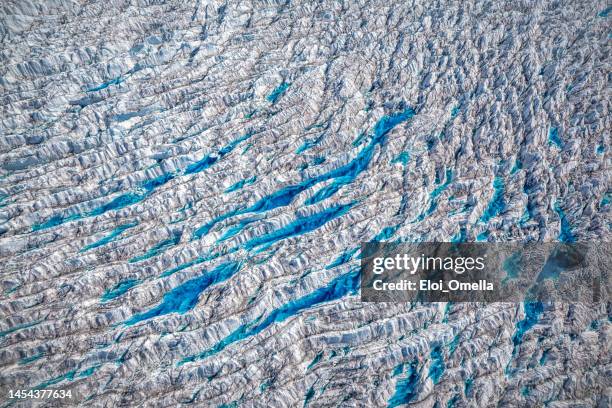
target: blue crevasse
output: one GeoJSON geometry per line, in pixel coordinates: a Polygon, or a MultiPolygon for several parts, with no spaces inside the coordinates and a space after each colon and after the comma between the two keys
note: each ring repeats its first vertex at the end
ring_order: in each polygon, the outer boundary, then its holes
{"type": "Polygon", "coordinates": [[[230,143],[219,150],[219,154],[221,157],[229,153],[235,149],[238,145],[244,141],[245,141],[252,137],[255,133],[253,132],[247,132],[247,133],[230,142],[230,143]]]}
{"type": "Polygon", "coordinates": [[[454,396],[447,401],[447,403],[446,407],[449,408],[454,408],[455,404],[460,400],[460,396],[457,394],[454,395],[454,396]]]}
{"type": "Polygon", "coordinates": [[[176,176],[172,173],[166,173],[159,176],[141,183],[142,190],[132,193],[132,192],[123,194],[117,197],[110,202],[103,205],[86,214],[90,216],[100,215],[108,211],[120,209],[137,203],[143,200],[153,193],[155,189],[171,180],[176,176]]]}
{"type": "Polygon", "coordinates": [[[252,176],[251,178],[241,180],[229,187],[225,190],[225,193],[228,193],[236,191],[243,188],[245,185],[249,185],[254,183],[256,180],[256,176],[252,176]]]}
{"type": "Polygon", "coordinates": [[[332,262],[325,267],[325,269],[329,270],[341,265],[349,261],[360,248],[358,247],[352,249],[344,252],[337,258],[332,262]]]}
{"type": "Polygon", "coordinates": [[[404,368],[404,364],[402,363],[394,367],[394,368],[392,372],[392,377],[398,376],[399,375],[403,372],[404,368]]]}
{"type": "Polygon", "coordinates": [[[120,76],[105,82],[93,88],[88,89],[86,92],[96,92],[107,88],[112,85],[117,85],[124,81],[123,80],[120,76]]]}
{"type": "Polygon", "coordinates": [[[418,368],[418,359],[408,364],[405,377],[397,380],[395,392],[392,397],[388,401],[388,407],[393,408],[404,404],[408,404],[416,398],[418,394],[418,387],[420,379],[420,372],[418,368]]]}
{"type": "Polygon", "coordinates": [[[231,403],[219,405],[218,408],[237,408],[238,406],[238,401],[232,401],[231,403]]]}
{"type": "Polygon", "coordinates": [[[201,226],[194,231],[192,235],[192,239],[199,239],[203,236],[208,234],[213,227],[218,223],[235,215],[241,214],[239,210],[234,210],[227,213],[221,215],[215,218],[206,224],[201,226]]]}
{"type": "Polygon", "coordinates": [[[495,177],[493,182],[493,186],[494,192],[492,198],[483,214],[480,219],[481,222],[486,223],[503,212],[506,206],[504,197],[505,191],[505,184],[503,179],[499,177],[495,177]]]}
{"type": "Polygon", "coordinates": [[[262,321],[256,320],[253,322],[241,326],[213,347],[200,354],[184,358],[179,365],[197,360],[206,358],[221,351],[231,344],[240,341],[257,334],[273,324],[282,322],[288,318],[297,314],[303,310],[313,307],[322,303],[328,302],[339,299],[347,295],[356,293],[359,288],[360,277],[359,268],[336,278],[323,287],[319,288],[312,292],[302,297],[287,303],[274,310],[262,321]]]}
{"type": "Polygon", "coordinates": [[[237,224],[233,225],[225,231],[225,233],[216,241],[219,243],[231,238],[243,230],[249,224],[260,219],[260,217],[254,217],[250,218],[246,218],[242,220],[237,224]]]}
{"type": "Polygon", "coordinates": [[[263,198],[247,209],[240,212],[265,212],[280,207],[289,205],[297,195],[309,188],[318,182],[316,179],[308,179],[298,184],[285,187],[268,196],[263,198]]]}
{"type": "Polygon", "coordinates": [[[88,213],[89,216],[95,216],[100,215],[113,210],[118,210],[130,206],[139,202],[146,198],[147,194],[145,193],[126,193],[119,196],[107,203],[100,206],[88,213]]]}
{"type": "Polygon", "coordinates": [[[219,243],[224,241],[233,237],[244,229],[244,227],[249,223],[241,223],[232,226],[216,241],[219,243]]]}
{"type": "Polygon", "coordinates": [[[101,366],[102,365],[95,365],[93,366],[88,368],[78,373],[78,377],[81,378],[89,377],[90,376],[94,374],[101,366]]]}
{"type": "Polygon", "coordinates": [[[608,16],[612,11],[612,7],[607,7],[607,8],[603,10],[599,13],[598,12],[598,17],[604,18],[608,17],[608,16]]]}
{"type": "Polygon", "coordinates": [[[317,203],[326,199],[332,196],[337,192],[344,186],[349,184],[353,182],[353,178],[346,176],[344,177],[340,177],[336,179],[330,184],[322,188],[318,191],[311,197],[305,201],[305,205],[311,205],[317,203]]]}
{"type": "Polygon", "coordinates": [[[370,164],[376,145],[383,144],[386,136],[395,126],[412,118],[415,114],[414,110],[407,108],[402,112],[381,118],[375,125],[373,135],[369,144],[358,153],[356,157],[347,164],[325,173],[305,180],[297,184],[285,187],[261,199],[247,209],[235,210],[214,219],[195,231],[193,238],[198,239],[209,232],[215,224],[229,217],[250,212],[264,212],[288,205],[302,192],[323,181],[334,179],[339,179],[334,186],[323,190],[317,197],[316,201],[329,197],[337,192],[343,185],[353,182],[370,164]]]}
{"type": "Polygon", "coordinates": [[[364,140],[366,136],[366,133],[362,131],[352,143],[353,146],[356,147],[360,145],[364,140]]]}
{"type": "Polygon", "coordinates": [[[39,386],[34,387],[34,390],[46,389],[49,387],[48,386],[56,384],[61,382],[65,380],[72,381],[77,373],[77,370],[70,370],[64,374],[49,380],[43,382],[38,385],[39,386]]]}
{"type": "Polygon", "coordinates": [[[447,324],[448,322],[448,318],[453,307],[453,303],[451,302],[447,302],[445,308],[444,315],[442,321],[442,323],[447,324]]]}
{"type": "Polygon", "coordinates": [[[10,328],[3,331],[0,331],[0,339],[3,337],[16,331],[32,327],[42,322],[39,319],[38,321],[34,321],[29,323],[24,323],[16,325],[10,328]]]}
{"type": "Polygon", "coordinates": [[[244,245],[245,249],[250,250],[258,246],[273,243],[288,238],[309,232],[319,228],[328,222],[345,214],[354,206],[355,202],[352,203],[330,207],[320,212],[305,217],[301,217],[290,223],[284,227],[266,234],[256,237],[248,241],[244,245]]]}
{"type": "Polygon", "coordinates": [[[514,163],[513,167],[510,172],[510,175],[514,175],[515,174],[520,170],[521,170],[523,165],[520,159],[517,158],[514,163]]]}
{"type": "Polygon", "coordinates": [[[442,192],[446,190],[452,181],[453,179],[453,174],[452,169],[447,169],[445,176],[445,182],[441,185],[435,188],[430,194],[430,204],[429,208],[418,217],[416,221],[422,221],[426,217],[430,215],[436,210],[438,203],[438,198],[442,192]]]}
{"type": "Polygon", "coordinates": [[[347,164],[323,174],[306,180],[296,185],[286,187],[269,196],[264,198],[245,211],[257,212],[266,211],[290,204],[297,195],[302,192],[320,182],[336,178],[341,178],[342,185],[350,183],[369,166],[376,145],[382,144],[387,133],[400,123],[409,119],[416,113],[411,109],[407,109],[399,114],[389,116],[385,116],[375,125],[374,134],[370,143],[358,153],[356,157],[347,164]]]}
{"type": "Polygon", "coordinates": [[[218,150],[218,152],[207,155],[201,159],[189,165],[184,171],[184,175],[188,175],[197,173],[209,168],[226,155],[233,151],[237,145],[253,136],[254,133],[248,132],[246,134],[231,142],[227,145],[218,150]]]}
{"type": "Polygon", "coordinates": [[[403,152],[401,152],[396,158],[392,160],[392,163],[399,163],[405,166],[406,165],[407,165],[410,159],[410,153],[405,151],[403,152]]]}
{"type": "Polygon", "coordinates": [[[167,173],[146,181],[141,184],[142,189],[140,191],[121,194],[109,202],[104,204],[85,214],[87,217],[100,215],[109,211],[118,210],[132,205],[142,201],[152,194],[156,188],[166,183],[174,178],[174,174],[170,173],[167,173]]]}
{"type": "Polygon", "coordinates": [[[560,231],[558,239],[562,242],[568,243],[572,243],[576,241],[576,240],[573,234],[571,226],[564,212],[560,206],[556,202],[554,205],[554,209],[557,213],[560,219],[560,231]]]}
{"type": "Polygon", "coordinates": [[[174,231],[171,236],[172,237],[159,243],[149,250],[144,254],[130,259],[128,262],[131,263],[141,262],[142,261],[154,257],[158,255],[167,249],[178,244],[180,241],[182,235],[181,231],[174,231]]]}
{"type": "Polygon", "coordinates": [[[26,365],[38,360],[45,356],[45,353],[41,353],[43,352],[39,353],[29,357],[25,357],[20,360],[19,365],[26,365]]]}
{"type": "Polygon", "coordinates": [[[307,370],[309,370],[313,367],[320,362],[323,356],[323,352],[319,352],[312,361],[307,368],[307,370]]]}
{"type": "Polygon", "coordinates": [[[445,369],[444,358],[443,360],[442,350],[440,345],[436,345],[430,352],[430,356],[431,362],[428,375],[432,380],[434,384],[438,383],[445,369]]]}
{"type": "Polygon", "coordinates": [[[195,259],[182,264],[177,266],[177,267],[170,269],[164,272],[159,276],[162,277],[166,277],[171,275],[175,273],[188,268],[194,265],[202,263],[210,259],[207,257],[199,257],[195,259]]]}
{"type": "Polygon", "coordinates": [[[48,388],[50,385],[54,385],[61,382],[65,380],[69,381],[73,381],[76,376],[80,377],[84,377],[92,375],[101,365],[96,365],[79,373],[76,369],[68,371],[64,374],[43,382],[37,386],[32,389],[37,390],[44,389],[48,388]]]}
{"type": "Polygon", "coordinates": [[[290,83],[284,82],[282,82],[279,86],[274,89],[266,98],[267,100],[273,104],[275,104],[278,100],[290,86],[290,83]]]}
{"type": "Polygon", "coordinates": [[[543,302],[525,302],[524,305],[525,314],[525,318],[517,323],[517,329],[512,339],[514,345],[519,345],[522,341],[524,334],[534,326],[538,321],[539,317],[543,312],[543,302]]]}
{"type": "Polygon", "coordinates": [[[217,162],[220,156],[214,155],[208,155],[203,158],[191,164],[185,169],[184,174],[188,175],[200,172],[208,168],[217,162]]]}
{"type": "Polygon", "coordinates": [[[176,176],[172,173],[165,173],[161,175],[152,179],[146,181],[142,183],[142,187],[149,193],[173,179],[176,176]]]}
{"type": "Polygon", "coordinates": [[[460,110],[460,105],[456,105],[458,106],[454,106],[451,111],[451,118],[455,118],[458,114],[460,110]]]}
{"type": "Polygon", "coordinates": [[[122,233],[131,228],[135,227],[138,224],[134,222],[135,223],[128,223],[120,226],[113,230],[110,234],[91,244],[87,245],[80,250],[80,252],[85,252],[92,249],[105,245],[116,240],[122,233]]]}
{"type": "Polygon", "coordinates": [[[373,241],[377,242],[382,241],[386,241],[388,240],[394,235],[401,225],[402,224],[397,225],[383,228],[373,239],[373,241]]]}
{"type": "Polygon", "coordinates": [[[183,314],[191,310],[197,304],[200,294],[209,287],[228,279],[238,272],[241,266],[240,262],[230,262],[219,265],[211,271],[202,275],[185,282],[165,294],[160,304],[149,310],[133,316],[123,324],[128,326],[163,315],[171,313],[176,313],[183,314]]]}
{"type": "Polygon", "coordinates": [[[319,144],[320,142],[323,138],[323,136],[320,136],[314,139],[309,139],[305,140],[301,146],[297,148],[295,152],[296,154],[300,154],[309,149],[319,144]]]}
{"type": "Polygon", "coordinates": [[[265,392],[272,384],[274,382],[270,379],[268,379],[261,383],[259,388],[261,393],[265,392]]]}
{"type": "Polygon", "coordinates": [[[136,117],[142,117],[154,111],[153,110],[152,108],[147,107],[140,110],[131,112],[123,113],[115,115],[111,118],[114,121],[121,122],[129,120],[136,117]]]}
{"type": "Polygon", "coordinates": [[[465,226],[461,226],[459,232],[451,238],[451,242],[454,243],[463,243],[467,241],[467,230],[465,226]]]}
{"type": "Polygon", "coordinates": [[[464,383],[464,392],[467,398],[468,397],[472,394],[471,393],[473,388],[473,378],[467,378],[464,383]]]}
{"type": "Polygon", "coordinates": [[[548,138],[549,144],[553,145],[561,149],[563,148],[563,142],[559,135],[559,131],[556,127],[552,127],[549,129],[548,138]]]}
{"type": "Polygon", "coordinates": [[[114,299],[126,293],[130,289],[140,283],[140,281],[136,279],[129,279],[124,281],[120,282],[114,287],[112,289],[108,290],[102,295],[101,299],[102,303],[104,303],[114,299]]]}
{"type": "Polygon", "coordinates": [[[312,162],[313,164],[313,165],[317,166],[323,164],[326,160],[326,158],[322,156],[318,156],[314,158],[312,162]]]}
{"type": "Polygon", "coordinates": [[[307,392],[305,396],[303,407],[306,407],[314,396],[315,395],[314,386],[311,386],[307,392]]]}
{"type": "Polygon", "coordinates": [[[523,340],[525,333],[529,331],[538,321],[544,309],[542,302],[525,302],[524,305],[525,316],[523,320],[519,321],[516,326],[516,330],[512,338],[512,341],[514,346],[513,355],[514,356],[518,347],[519,347],[523,340]]]}
{"type": "Polygon", "coordinates": [[[33,232],[46,229],[55,227],[70,221],[76,220],[82,218],[81,214],[73,214],[68,216],[59,215],[55,215],[46,221],[39,224],[35,224],[31,227],[33,232]]]}
{"type": "Polygon", "coordinates": [[[481,233],[477,235],[476,240],[478,242],[485,242],[487,241],[489,236],[490,236],[490,232],[488,231],[484,231],[481,233]]]}
{"type": "MultiPolygon", "coordinates": [[[[525,315],[524,319],[518,322],[516,326],[516,330],[512,338],[513,345],[512,358],[514,359],[517,351],[522,343],[524,335],[533,327],[536,325],[540,317],[544,310],[543,302],[523,302],[525,315]]],[[[510,359],[505,371],[508,376],[514,373],[510,366],[512,362],[510,359]]]]}

